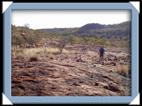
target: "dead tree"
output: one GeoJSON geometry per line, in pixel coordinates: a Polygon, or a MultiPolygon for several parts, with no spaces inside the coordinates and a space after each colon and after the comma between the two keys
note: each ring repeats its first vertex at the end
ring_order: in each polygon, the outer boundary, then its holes
{"type": "Polygon", "coordinates": [[[22,38],[25,40],[25,45],[23,46],[27,48],[31,48],[35,47],[34,44],[35,40],[34,42],[34,38],[31,37],[25,33],[21,33],[22,38]]]}
{"type": "Polygon", "coordinates": [[[58,45],[59,51],[60,55],[61,54],[67,43],[67,38],[66,40],[65,38],[61,40],[58,45]]]}
{"type": "Polygon", "coordinates": [[[45,54],[47,51],[48,46],[48,42],[45,42],[43,45],[43,50],[45,54]]]}
{"type": "MultiPolygon", "coordinates": [[[[24,33],[21,33],[22,38],[26,41],[24,42],[28,42],[27,41],[26,35],[27,37],[26,33],[22,32],[24,33]]],[[[24,47],[26,47],[26,43],[25,43],[24,47]]]]}

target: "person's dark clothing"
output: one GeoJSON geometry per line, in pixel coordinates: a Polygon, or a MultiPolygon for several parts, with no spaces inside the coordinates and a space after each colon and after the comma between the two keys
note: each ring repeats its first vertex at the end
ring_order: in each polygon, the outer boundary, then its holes
{"type": "Polygon", "coordinates": [[[105,52],[104,48],[101,47],[99,50],[99,54],[101,58],[102,57],[104,56],[104,52],[105,52]]]}

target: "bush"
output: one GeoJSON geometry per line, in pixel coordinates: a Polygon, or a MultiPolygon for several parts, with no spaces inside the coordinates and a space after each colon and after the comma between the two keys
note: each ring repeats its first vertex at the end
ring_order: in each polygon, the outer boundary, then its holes
{"type": "Polygon", "coordinates": [[[30,57],[29,60],[30,62],[37,61],[38,61],[38,58],[36,57],[30,57]]]}
{"type": "Polygon", "coordinates": [[[24,45],[30,45],[30,47],[31,47],[39,42],[40,42],[40,41],[43,37],[43,33],[39,32],[41,31],[32,30],[34,29],[29,29],[29,28],[25,26],[26,27],[20,27],[12,26],[12,45],[18,46],[17,45],[21,47],[27,47],[24,45]],[[25,36],[21,36],[22,33],[25,33],[25,36]]]}
{"type": "Polygon", "coordinates": [[[118,65],[117,67],[117,71],[120,75],[127,76],[131,73],[129,72],[130,70],[128,65],[118,65]]]}

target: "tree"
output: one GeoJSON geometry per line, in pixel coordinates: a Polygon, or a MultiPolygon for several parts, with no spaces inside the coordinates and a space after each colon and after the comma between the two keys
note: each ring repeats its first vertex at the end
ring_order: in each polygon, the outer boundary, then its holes
{"type": "Polygon", "coordinates": [[[25,25],[24,23],[24,27],[28,29],[30,28],[30,25],[26,23],[25,25]]]}
{"type": "Polygon", "coordinates": [[[60,55],[61,54],[64,48],[68,42],[68,41],[67,37],[63,37],[59,42],[58,46],[59,50],[60,55]]]}
{"type": "Polygon", "coordinates": [[[69,35],[68,38],[68,42],[72,45],[75,43],[76,37],[73,35],[69,35]]]}

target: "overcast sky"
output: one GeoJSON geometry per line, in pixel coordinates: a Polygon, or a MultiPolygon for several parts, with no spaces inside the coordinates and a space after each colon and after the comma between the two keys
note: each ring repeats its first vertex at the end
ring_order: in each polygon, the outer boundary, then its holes
{"type": "Polygon", "coordinates": [[[131,20],[130,13],[129,11],[125,10],[88,10],[73,10],[75,11],[67,10],[43,10],[45,11],[41,10],[34,11],[32,10],[18,10],[12,12],[12,24],[18,26],[24,26],[25,24],[29,24],[29,27],[33,29],[48,28],[65,28],[76,27],[80,27],[86,24],[91,23],[109,24],[115,24],[131,20]]]}

